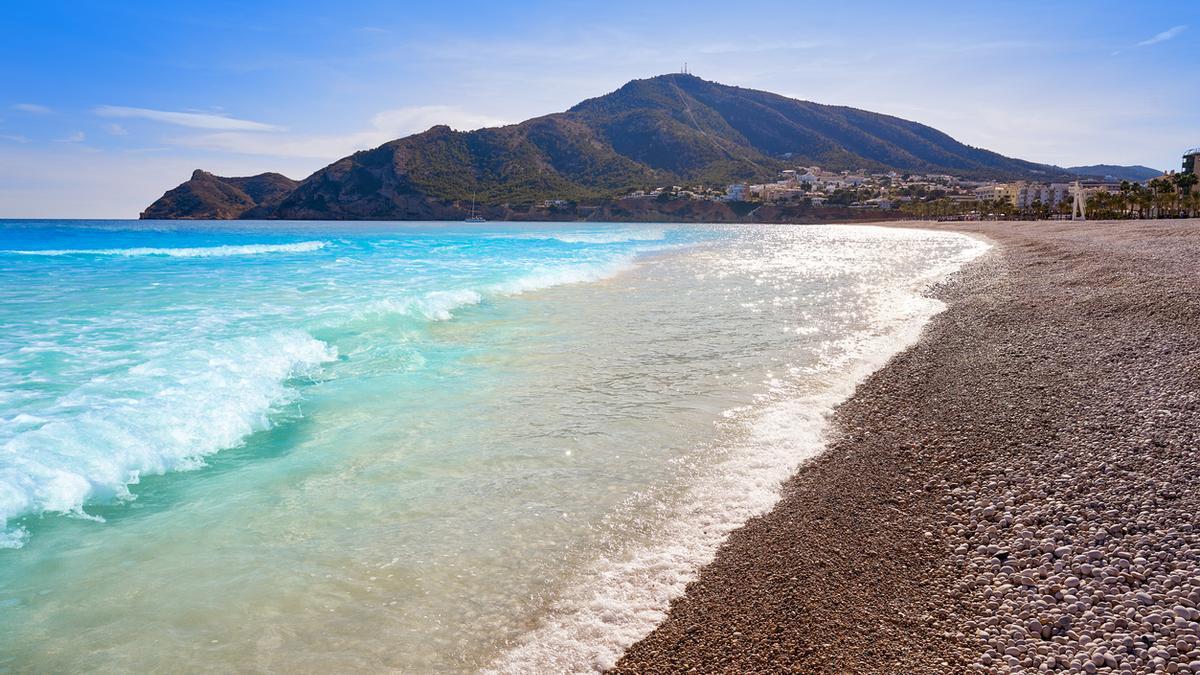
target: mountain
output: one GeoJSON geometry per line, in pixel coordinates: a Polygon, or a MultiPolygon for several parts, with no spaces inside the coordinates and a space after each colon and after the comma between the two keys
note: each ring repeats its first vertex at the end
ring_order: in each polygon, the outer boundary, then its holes
{"type": "Polygon", "coordinates": [[[1070,167],[1064,170],[1075,175],[1116,181],[1127,180],[1133,182],[1144,182],[1163,175],[1162,171],[1139,165],[1127,166],[1101,164],[1095,165],[1070,167]]]}
{"type": "Polygon", "coordinates": [[[686,183],[722,186],[730,182],[773,179],[781,169],[815,165],[828,169],[950,174],[963,177],[1042,180],[1066,176],[1059,168],[1011,158],[963,144],[931,127],[894,117],[847,107],[824,105],[707,81],[691,75],[674,74],[633,81],[609,94],[584,101],[569,110],[502,127],[463,132],[440,126],[354,154],[315,172],[282,196],[287,179],[276,174],[226,180],[197,170],[191,180],[165,194],[142,214],[143,218],[432,219],[462,217],[467,201],[476,197],[488,217],[508,217],[514,208],[547,199],[600,203],[635,188],[686,183]],[[249,194],[246,181],[269,182],[274,190],[264,199],[249,194]]]}
{"type": "Polygon", "coordinates": [[[248,177],[222,177],[197,169],[189,180],[166,193],[151,205],[139,216],[143,219],[227,219],[268,217],[279,203],[301,183],[277,173],[265,173],[248,177]]]}

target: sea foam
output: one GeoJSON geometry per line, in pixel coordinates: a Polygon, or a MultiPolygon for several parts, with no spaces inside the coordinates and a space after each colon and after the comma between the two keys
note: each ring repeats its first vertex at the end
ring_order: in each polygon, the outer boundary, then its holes
{"type": "MultiPolygon", "coordinates": [[[[749,519],[770,510],[780,499],[780,487],[802,463],[825,449],[831,416],[838,404],[851,397],[860,382],[918,340],[927,322],[946,308],[942,302],[922,295],[926,289],[990,248],[977,239],[965,249],[933,265],[911,279],[909,287],[889,293],[881,289],[873,291],[884,297],[871,321],[872,329],[843,339],[831,346],[824,368],[803,374],[809,383],[820,383],[809,391],[792,393],[777,381],[773,392],[757,405],[728,410],[725,417],[739,421],[749,432],[742,441],[722,454],[725,458],[690,487],[675,516],[668,519],[655,534],[652,543],[596,559],[554,604],[548,617],[485,669],[485,673],[600,672],[613,668],[625,650],[661,624],[672,600],[682,595],[701,567],[711,562],[727,536],[749,519]]],[[[883,230],[883,236],[901,238],[906,231],[883,230]]],[[[779,257],[789,265],[804,263],[785,254],[779,257]]],[[[821,267],[836,267],[838,263],[824,258],[821,267]]]]}
{"type": "Polygon", "coordinates": [[[627,254],[595,262],[537,268],[526,274],[510,280],[492,285],[489,289],[492,292],[505,295],[514,295],[568,284],[597,282],[612,277],[635,267],[635,254],[627,254]]]}
{"type": "Polygon", "coordinates": [[[527,232],[510,234],[496,235],[494,238],[530,240],[552,240],[570,244],[592,244],[599,245],[646,241],[660,241],[666,239],[666,228],[641,228],[639,229],[617,229],[539,232],[527,232]]]}
{"type": "Polygon", "coordinates": [[[273,253],[302,253],[320,250],[329,244],[324,241],[307,241],[287,244],[263,244],[225,245],[206,247],[160,248],[148,247],[93,249],[1,250],[0,254],[39,256],[63,256],[80,255],[129,257],[152,256],[183,258],[195,258],[255,255],[273,253]]]}
{"type": "Polygon", "coordinates": [[[22,528],[7,529],[11,521],[22,516],[49,512],[86,516],[85,506],[94,501],[132,499],[129,487],[145,476],[202,467],[204,457],[239,444],[247,435],[271,427],[271,412],[296,397],[295,391],[286,385],[289,378],[309,372],[336,357],[335,349],[299,330],[283,330],[260,336],[229,339],[151,359],[119,375],[97,377],[60,398],[35,421],[27,417],[0,420],[0,426],[18,426],[0,448],[0,547],[19,547],[26,536],[22,528]]]}
{"type": "Polygon", "coordinates": [[[526,273],[515,276],[507,280],[481,285],[476,288],[463,288],[431,291],[411,297],[388,298],[370,303],[361,314],[395,314],[433,321],[444,321],[452,319],[457,309],[482,303],[488,296],[511,296],[570,284],[595,282],[613,277],[634,267],[636,258],[634,254],[625,254],[593,262],[538,266],[526,273]]]}

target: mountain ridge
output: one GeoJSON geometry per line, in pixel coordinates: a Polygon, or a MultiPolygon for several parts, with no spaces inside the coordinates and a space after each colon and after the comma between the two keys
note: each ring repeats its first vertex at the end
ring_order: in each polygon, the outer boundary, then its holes
{"type": "Polygon", "coordinates": [[[703,80],[693,75],[673,74],[632,81],[612,92],[580,102],[566,111],[540,116],[516,124],[464,132],[442,125],[345,156],[298,182],[276,174],[226,179],[198,170],[190,180],[166,193],[142,213],[143,218],[419,219],[462,218],[465,200],[478,199],[488,217],[508,217],[513,205],[530,205],[549,198],[600,203],[636,188],[688,183],[721,186],[729,183],[773,179],[781,169],[817,165],[829,169],[948,174],[968,178],[1048,180],[1068,176],[1064,169],[1012,158],[961,143],[941,131],[913,121],[845,106],[831,106],[703,80]],[[249,194],[251,187],[259,188],[259,197],[249,194]]]}
{"type": "Polygon", "coordinates": [[[263,217],[301,183],[277,173],[269,172],[246,177],[220,177],[197,168],[189,180],[167,192],[140,214],[140,219],[229,219],[263,217]]]}
{"type": "Polygon", "coordinates": [[[1094,165],[1067,167],[1066,171],[1077,176],[1098,178],[1102,179],[1107,178],[1115,180],[1127,180],[1137,182],[1149,180],[1164,174],[1166,172],[1140,165],[1131,165],[1127,166],[1117,165],[1099,164],[1094,165]]]}

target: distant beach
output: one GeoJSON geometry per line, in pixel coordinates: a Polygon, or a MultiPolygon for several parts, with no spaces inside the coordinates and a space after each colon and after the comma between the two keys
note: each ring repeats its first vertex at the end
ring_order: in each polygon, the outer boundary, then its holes
{"type": "Polygon", "coordinates": [[[971,232],[998,244],[937,291],[949,308],[930,322],[921,341],[871,376],[835,414],[836,439],[785,485],[779,505],[733,534],[656,630],[628,650],[614,672],[776,672],[937,673],[969,671],[1200,672],[1200,534],[1197,530],[1200,476],[1200,221],[907,224],[971,232]]]}

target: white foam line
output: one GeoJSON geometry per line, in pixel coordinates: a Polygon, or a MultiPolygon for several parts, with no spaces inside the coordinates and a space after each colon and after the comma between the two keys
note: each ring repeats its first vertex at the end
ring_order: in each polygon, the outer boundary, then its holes
{"type": "Polygon", "coordinates": [[[629,254],[601,262],[573,264],[557,268],[546,268],[512,280],[491,286],[488,291],[505,295],[517,295],[527,292],[576,283],[590,283],[607,279],[634,268],[636,254],[629,254]]]}
{"type": "Polygon", "coordinates": [[[94,500],[132,499],[128,486],[138,483],[141,477],[200,468],[206,456],[239,445],[249,434],[272,427],[271,412],[298,394],[286,384],[290,377],[314,370],[337,356],[336,349],[299,330],[287,330],[254,337],[246,336],[153,359],[131,368],[114,384],[99,378],[61,397],[55,408],[86,411],[31,426],[26,418],[8,421],[28,427],[0,444],[0,548],[19,548],[29,534],[22,527],[9,528],[11,521],[30,514],[54,513],[88,517],[83,508],[94,500]]]}
{"type": "Polygon", "coordinates": [[[452,319],[454,310],[467,306],[478,305],[489,295],[511,296],[562,285],[597,282],[615,276],[635,267],[635,255],[631,254],[600,262],[571,264],[559,267],[546,267],[516,278],[483,287],[478,290],[467,288],[461,289],[430,291],[420,296],[395,299],[384,299],[370,303],[360,315],[378,313],[422,317],[431,321],[444,321],[452,319]]]}
{"type": "Polygon", "coordinates": [[[2,250],[0,254],[39,256],[52,256],[85,255],[131,257],[148,256],[176,257],[181,258],[238,256],[264,254],[271,253],[298,253],[316,251],[328,245],[326,241],[307,241],[288,244],[267,244],[225,245],[210,247],[162,248],[144,247],[117,249],[66,249],[44,250],[2,250]]]}
{"type": "Polygon", "coordinates": [[[571,244],[595,244],[600,245],[644,241],[659,241],[665,239],[667,230],[663,228],[645,228],[634,230],[618,230],[539,232],[494,235],[490,238],[501,239],[556,241],[571,244]]]}
{"type": "Polygon", "coordinates": [[[752,414],[750,437],[688,492],[679,516],[669,521],[653,537],[654,543],[634,550],[617,559],[601,558],[553,606],[550,617],[484,670],[497,673],[594,672],[610,669],[630,645],[650,633],[665,617],[671,601],[684,593],[687,584],[695,579],[699,569],[711,561],[728,534],[753,517],[767,512],[779,501],[779,489],[800,464],[823,451],[830,417],[836,406],[850,397],[861,382],[899,353],[916,343],[929,320],[946,308],[942,302],[920,295],[930,283],[941,280],[990,247],[975,239],[978,244],[918,279],[907,301],[893,305],[891,315],[880,318],[895,328],[877,335],[861,346],[851,369],[818,393],[777,401],[752,414]]]}

